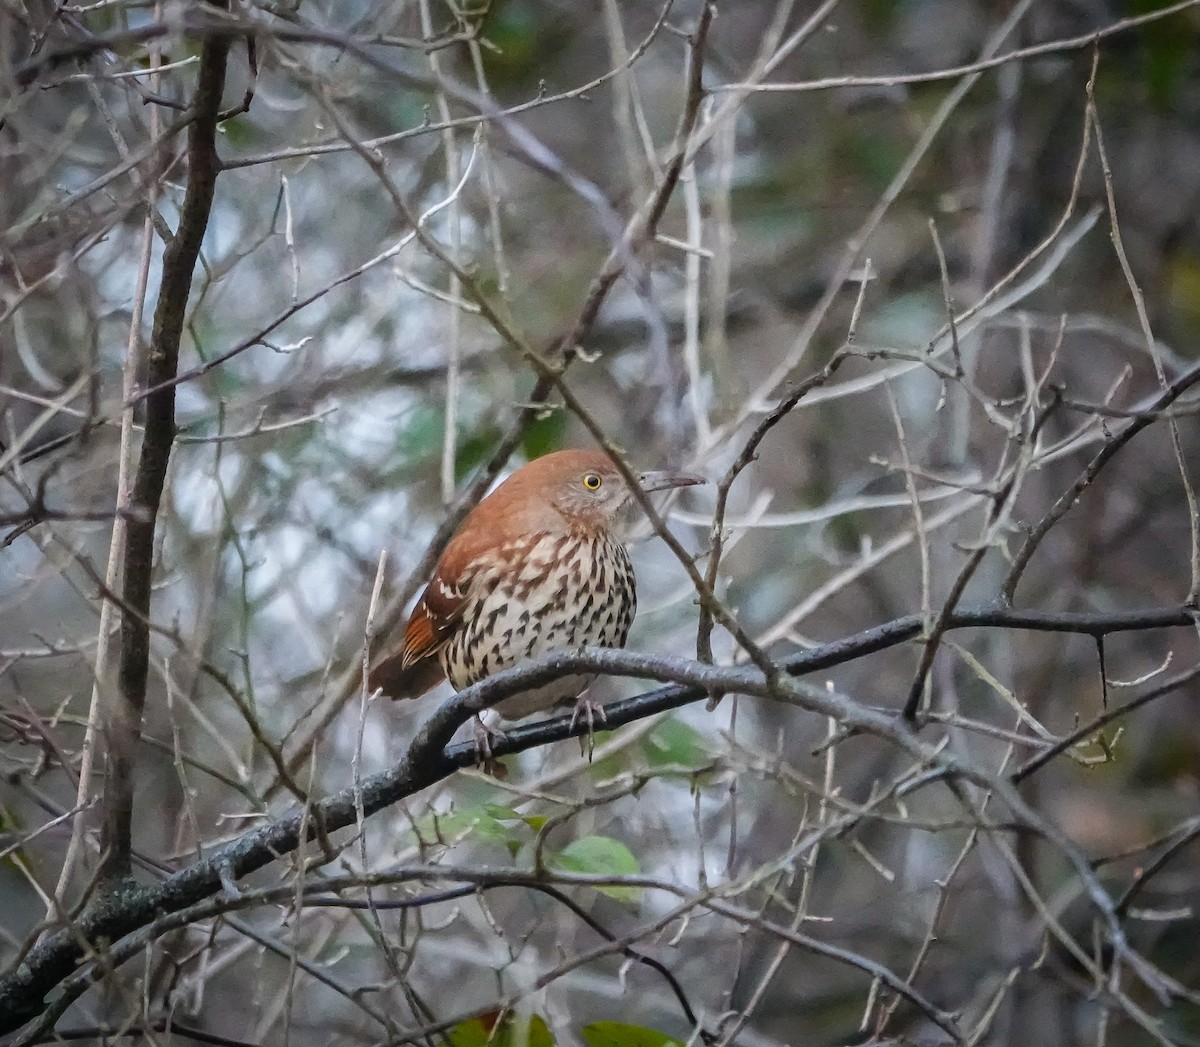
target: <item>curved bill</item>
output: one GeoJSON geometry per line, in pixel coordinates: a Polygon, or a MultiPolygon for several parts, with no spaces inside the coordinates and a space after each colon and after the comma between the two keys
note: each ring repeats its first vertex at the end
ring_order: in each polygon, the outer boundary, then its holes
{"type": "Polygon", "coordinates": [[[638,479],[642,490],[648,493],[690,486],[700,485],[708,483],[707,478],[693,473],[674,471],[650,471],[639,474],[638,479]]]}

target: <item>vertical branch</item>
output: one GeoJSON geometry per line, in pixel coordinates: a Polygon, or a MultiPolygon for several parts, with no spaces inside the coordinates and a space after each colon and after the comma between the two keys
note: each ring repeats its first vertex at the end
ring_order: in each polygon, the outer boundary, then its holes
{"type": "Polygon", "coordinates": [[[613,119],[625,165],[629,188],[632,196],[643,199],[650,194],[651,189],[645,165],[655,163],[653,150],[647,142],[640,142],[634,126],[634,109],[638,104],[633,70],[629,62],[630,51],[626,38],[620,10],[616,0],[604,0],[603,7],[604,28],[608,44],[609,61],[616,74],[613,86],[612,99],[613,119]],[[639,147],[644,150],[646,159],[644,163],[639,147]]]}
{"type": "MultiPolygon", "coordinates": [[[[450,309],[447,354],[447,378],[441,470],[441,493],[443,505],[452,505],[456,491],[455,474],[460,377],[461,331],[461,282],[456,272],[451,272],[449,280],[450,309]]],[[[441,133],[448,187],[459,185],[461,173],[455,134],[448,125],[441,133]]],[[[448,218],[450,253],[456,264],[460,262],[462,241],[461,196],[456,192],[452,194],[448,218]]],[[[444,88],[440,57],[437,50],[431,50],[427,56],[434,83],[438,86],[435,93],[439,118],[445,124],[450,125],[452,115],[444,88]]],[[[433,39],[434,33],[429,0],[421,0],[419,6],[420,22],[424,39],[433,39]]]]}
{"type": "MultiPolygon", "coordinates": [[[[509,274],[501,220],[500,177],[492,158],[490,123],[484,121],[478,125],[478,147],[481,159],[482,181],[488,214],[488,222],[498,295],[503,299],[507,298],[509,287],[509,274]]],[[[482,48],[477,37],[472,36],[467,45],[476,80],[476,87],[481,97],[494,107],[495,103],[486,75],[482,48]]]]}
{"type": "MultiPolygon", "coordinates": [[[[109,883],[129,875],[135,758],[145,703],[149,653],[149,619],[155,527],[171,451],[176,433],[174,379],[193,273],[211,211],[220,162],[214,146],[230,40],[223,34],[213,34],[203,44],[188,134],[189,175],[176,232],[164,251],[160,288],[145,371],[146,387],[156,390],[146,398],[144,436],[129,503],[136,511],[127,522],[123,554],[122,617],[117,691],[103,716],[108,765],[104,801],[101,879],[109,883]]],[[[224,6],[223,0],[212,0],[214,6],[224,6]]]]}
{"type": "MultiPolygon", "coordinates": [[[[126,512],[130,505],[129,473],[132,462],[134,410],[131,401],[135,390],[137,363],[153,245],[157,179],[148,179],[146,193],[146,207],[137,279],[134,295],[123,374],[116,504],[118,511],[114,518],[105,575],[105,586],[114,591],[120,583],[121,552],[126,538],[126,512]]],[[[74,821],[55,892],[55,901],[61,905],[65,900],[82,843],[85,820],[83,812],[91,791],[102,695],[108,685],[111,624],[115,608],[111,601],[104,600],[100,608],[94,674],[84,739],[82,746],[76,804],[81,813],[74,821]]],[[[158,133],[158,110],[153,108],[150,115],[150,132],[152,140],[158,133]]],[[[151,54],[151,68],[155,69],[161,58],[156,47],[151,54]]],[[[157,90],[157,77],[151,77],[152,89],[157,90]]],[[[47,919],[54,913],[48,909],[47,919]]]]}
{"type": "Polygon", "coordinates": [[[722,418],[727,414],[741,384],[731,370],[727,326],[731,283],[733,278],[733,253],[734,231],[732,203],[734,164],[736,153],[736,121],[728,118],[717,130],[712,139],[708,175],[712,183],[707,195],[710,258],[702,291],[704,355],[710,370],[712,388],[708,406],[722,418]]]}
{"type": "Polygon", "coordinates": [[[684,357],[688,381],[687,396],[698,446],[709,446],[712,442],[712,433],[708,418],[700,354],[701,333],[701,258],[707,254],[703,245],[704,233],[700,191],[695,163],[686,167],[682,180],[687,232],[685,261],[684,334],[684,357]]]}

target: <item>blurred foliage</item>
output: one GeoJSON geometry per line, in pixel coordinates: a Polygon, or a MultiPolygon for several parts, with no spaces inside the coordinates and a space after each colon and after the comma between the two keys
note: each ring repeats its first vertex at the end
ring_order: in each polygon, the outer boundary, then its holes
{"type": "MultiPolygon", "coordinates": [[[[1180,19],[1167,21],[1153,22],[1140,29],[1137,38],[1139,46],[1135,51],[1140,69],[1135,68],[1148,86],[1151,103],[1159,110],[1170,111],[1179,101],[1181,92],[1190,81],[1194,89],[1195,78],[1200,72],[1200,25],[1180,19]]],[[[1127,7],[1133,15],[1149,13],[1169,6],[1167,0],[1129,0],[1127,7]]]]}
{"type": "Polygon", "coordinates": [[[581,1036],[587,1047],[683,1047],[682,1043],[676,1039],[656,1030],[615,1021],[602,1021],[589,1024],[581,1030],[581,1036]]]}
{"type": "Polygon", "coordinates": [[[568,7],[539,3],[534,0],[488,0],[485,13],[478,23],[486,45],[483,50],[484,68],[489,81],[497,90],[537,89],[548,60],[558,53],[571,38],[571,15],[568,7]]]}
{"type": "Polygon", "coordinates": [[[447,1036],[452,1047],[554,1047],[555,1040],[544,1020],[537,1014],[529,1015],[527,1022],[509,1013],[502,1018],[499,1014],[468,1020],[457,1025],[448,1031],[447,1036]]]}

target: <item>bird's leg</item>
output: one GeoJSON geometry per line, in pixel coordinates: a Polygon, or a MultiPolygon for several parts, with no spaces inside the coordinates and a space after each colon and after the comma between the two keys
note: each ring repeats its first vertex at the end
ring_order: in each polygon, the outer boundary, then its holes
{"type": "Polygon", "coordinates": [[[581,718],[586,720],[588,730],[586,735],[580,738],[581,755],[586,754],[590,763],[594,752],[594,733],[597,721],[602,725],[606,724],[607,719],[603,704],[592,701],[588,696],[586,690],[576,699],[569,727],[573,731],[581,718]]]}
{"type": "Polygon", "coordinates": [[[501,731],[490,728],[484,724],[481,714],[476,714],[472,721],[472,727],[478,765],[491,777],[501,780],[507,778],[507,769],[493,755],[493,744],[499,744],[505,740],[505,734],[501,731]]]}

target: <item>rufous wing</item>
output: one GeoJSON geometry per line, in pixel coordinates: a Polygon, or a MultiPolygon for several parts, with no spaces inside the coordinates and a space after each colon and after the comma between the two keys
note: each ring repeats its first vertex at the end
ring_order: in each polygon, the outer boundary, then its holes
{"type": "Polygon", "coordinates": [[[368,673],[368,686],[371,691],[378,689],[393,699],[417,698],[436,686],[446,677],[438,657],[461,613],[464,600],[457,590],[436,575],[414,609],[405,629],[404,639],[400,649],[385,656],[368,673]]]}

